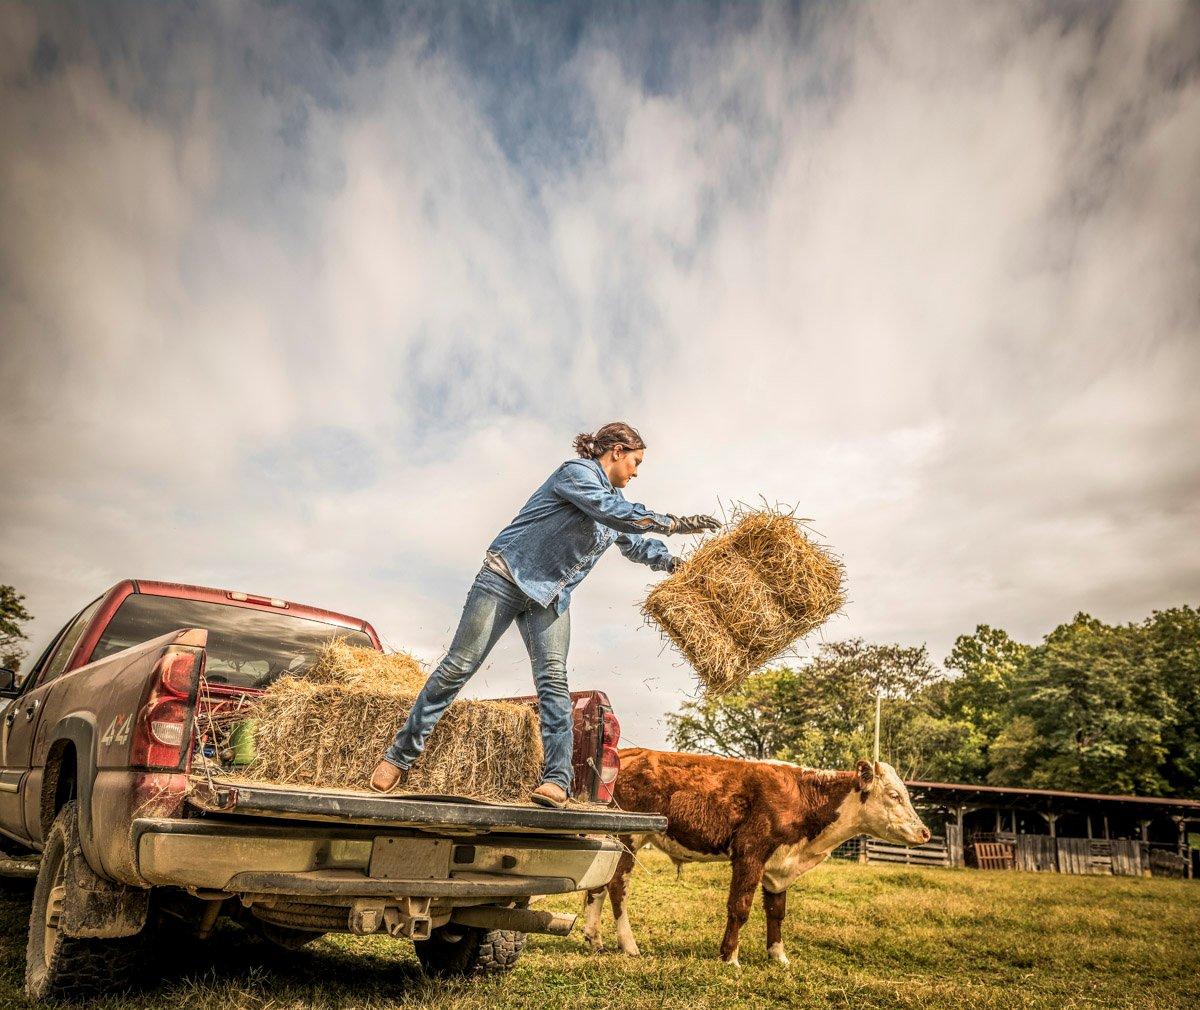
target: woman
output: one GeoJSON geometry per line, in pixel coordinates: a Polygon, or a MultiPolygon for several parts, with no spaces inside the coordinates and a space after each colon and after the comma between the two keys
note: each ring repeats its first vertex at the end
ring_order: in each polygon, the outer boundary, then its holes
{"type": "Polygon", "coordinates": [[[695,533],[719,528],[717,520],[705,515],[679,517],[655,513],[640,504],[626,501],[620,490],[635,477],[646,447],[636,429],[616,421],[594,433],[577,435],[574,445],[579,457],[558,467],[491,544],[468,596],[450,649],[426,682],[406,721],[372,774],[371,788],[386,793],[402,784],[439,719],[511,623],[516,622],[530,656],[538,698],[545,761],[541,783],[529,797],[539,805],[561,807],[567,802],[572,786],[572,713],[565,666],[569,642],[569,600],[572,592],[614,541],[625,556],[659,571],[672,572],[677,562],[661,540],[646,537],[645,533],[695,533]]]}

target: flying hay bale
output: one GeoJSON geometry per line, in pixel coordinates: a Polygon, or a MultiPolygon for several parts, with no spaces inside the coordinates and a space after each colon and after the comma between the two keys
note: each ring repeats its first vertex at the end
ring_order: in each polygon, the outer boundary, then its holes
{"type": "Polygon", "coordinates": [[[753,671],[790,648],[796,641],[813,631],[844,606],[843,564],[805,534],[801,522],[792,515],[770,509],[735,511],[732,522],[724,531],[700,545],[670,576],[653,587],[643,605],[643,613],[658,625],[690,663],[710,694],[723,694],[739,685],[753,671]]]}
{"type": "MultiPolygon", "coordinates": [[[[334,640],[323,646],[315,664],[303,677],[281,677],[239,714],[254,721],[255,760],[242,773],[255,780],[286,784],[365,789],[374,767],[407,716],[426,678],[416,659],[404,653],[386,654],[334,640]]],[[[524,800],[540,780],[543,758],[537,714],[531,707],[502,701],[468,700],[453,702],[431,734],[403,789],[405,793],[448,794],[498,801],[524,800]]]]}

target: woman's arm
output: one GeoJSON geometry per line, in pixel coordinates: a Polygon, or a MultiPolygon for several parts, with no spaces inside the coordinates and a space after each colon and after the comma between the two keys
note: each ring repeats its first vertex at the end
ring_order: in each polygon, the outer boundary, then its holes
{"type": "Polygon", "coordinates": [[[671,555],[665,543],[659,539],[638,534],[623,533],[618,535],[615,542],[624,556],[629,559],[649,566],[654,570],[672,572],[678,559],[671,555]]]}
{"type": "Polygon", "coordinates": [[[591,468],[585,465],[568,464],[562,468],[563,475],[556,483],[554,489],[559,496],[577,507],[591,518],[622,533],[638,534],[649,532],[670,533],[672,529],[672,516],[654,513],[639,503],[630,502],[604,486],[591,468]]]}

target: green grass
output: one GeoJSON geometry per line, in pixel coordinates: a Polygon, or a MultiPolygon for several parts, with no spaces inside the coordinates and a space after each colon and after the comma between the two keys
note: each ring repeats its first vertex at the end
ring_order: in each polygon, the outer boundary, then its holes
{"type": "MultiPolygon", "coordinates": [[[[292,955],[251,940],[235,926],[220,930],[208,943],[194,942],[161,968],[167,979],[136,994],[91,1005],[107,1010],[349,1008],[443,1008],[459,1010],[507,1007],[722,1010],[731,1006],[893,1008],[1042,1007],[1064,1010],[1087,1007],[1196,1008],[1200,1000],[1200,882],[826,864],[810,873],[791,891],[784,936],[793,963],[785,967],[766,962],[762,910],[757,905],[742,938],[740,971],[717,962],[729,870],[720,864],[687,866],[680,882],[666,858],[643,852],[630,903],[642,958],[585,953],[578,930],[568,939],[532,937],[515,972],[497,980],[433,984],[422,979],[407,941],[332,936],[292,955]]],[[[0,1007],[25,1007],[21,992],[30,887],[4,883],[0,888],[0,1007]]],[[[577,895],[543,901],[544,907],[580,911],[577,895]]],[[[613,946],[611,917],[605,908],[606,940],[613,946]]]]}

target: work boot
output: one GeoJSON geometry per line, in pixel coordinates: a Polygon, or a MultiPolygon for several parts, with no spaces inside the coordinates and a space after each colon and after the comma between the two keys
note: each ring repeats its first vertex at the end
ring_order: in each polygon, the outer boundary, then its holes
{"type": "Polygon", "coordinates": [[[410,771],[402,769],[386,760],[381,760],[376,766],[371,777],[370,786],[373,791],[384,793],[393,791],[406,782],[410,771]]]}
{"type": "Polygon", "coordinates": [[[562,808],[568,803],[568,795],[564,789],[558,785],[550,782],[544,782],[535,789],[530,795],[530,800],[534,803],[545,807],[562,808]]]}

